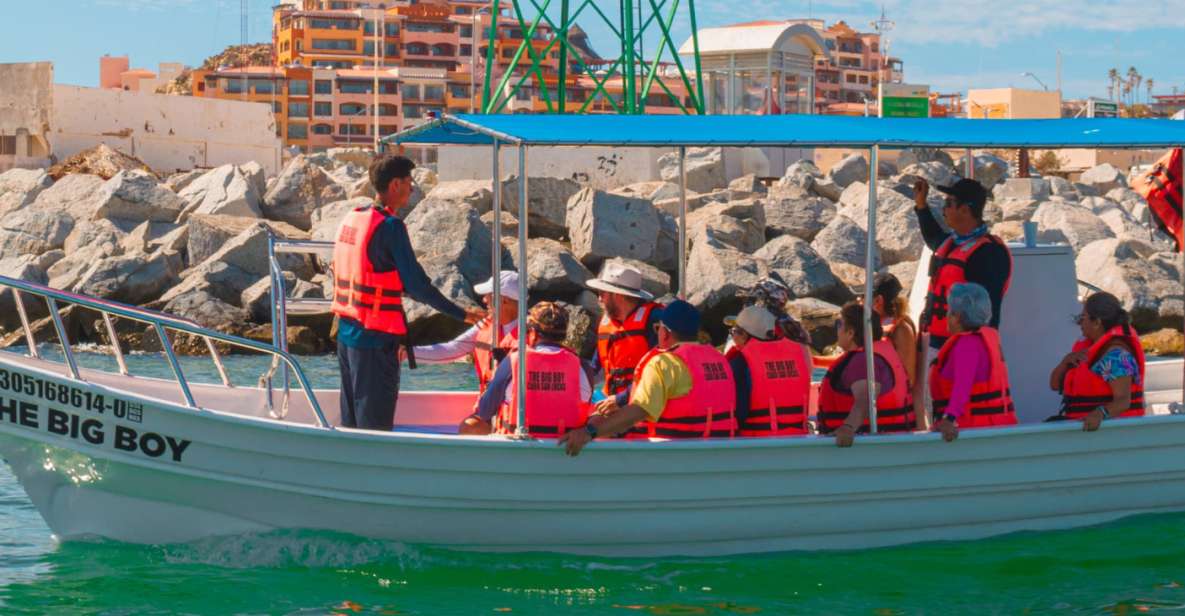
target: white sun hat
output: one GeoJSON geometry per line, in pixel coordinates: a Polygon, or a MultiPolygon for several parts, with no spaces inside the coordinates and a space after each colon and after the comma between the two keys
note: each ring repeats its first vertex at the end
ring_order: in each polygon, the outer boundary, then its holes
{"type": "MultiPolygon", "coordinates": [[[[499,287],[501,296],[517,301],[519,300],[519,274],[515,271],[503,270],[500,274],[500,283],[499,287]]],[[[474,291],[481,296],[493,294],[493,279],[492,277],[486,281],[475,286],[474,291]]]]}
{"type": "Polygon", "coordinates": [[[629,296],[642,299],[647,301],[653,299],[653,295],[642,288],[642,275],[639,270],[621,263],[609,261],[602,268],[598,277],[587,281],[586,284],[590,289],[629,296]]]}

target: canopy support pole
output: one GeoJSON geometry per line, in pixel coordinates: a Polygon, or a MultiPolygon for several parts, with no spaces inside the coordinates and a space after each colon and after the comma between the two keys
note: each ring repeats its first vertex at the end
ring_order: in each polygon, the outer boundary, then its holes
{"type": "Polygon", "coordinates": [[[528,196],[528,180],[526,146],[520,143],[518,147],[519,187],[518,221],[519,297],[517,308],[518,327],[520,333],[517,340],[518,363],[516,376],[517,384],[516,399],[517,425],[515,436],[519,438],[527,438],[528,434],[525,417],[527,358],[526,339],[528,335],[526,327],[527,318],[528,290],[527,244],[528,232],[527,206],[528,196]]]}
{"type": "MultiPolygon", "coordinates": [[[[1185,413],[1185,373],[1183,373],[1181,410],[1185,413]]],[[[1185,154],[1181,158],[1181,169],[1179,170],[1181,179],[1185,179],[1185,154]]],[[[1185,293],[1185,266],[1183,266],[1181,280],[1183,293],[1185,293]]],[[[1182,196],[1185,197],[1185,184],[1182,187],[1182,196]]],[[[1185,250],[1182,253],[1182,258],[1185,259],[1185,250]]],[[[1185,146],[1182,146],[1183,152],[1185,152],[1185,146]]],[[[1151,216],[1151,210],[1149,210],[1149,216],[1151,216]]]]}
{"type": "Polygon", "coordinates": [[[877,418],[875,364],[873,329],[873,319],[878,318],[873,311],[873,281],[875,270],[876,242],[876,224],[878,165],[879,146],[873,146],[869,151],[869,179],[867,233],[863,311],[864,327],[863,338],[864,356],[866,365],[869,425],[871,434],[877,434],[877,418]]]}
{"type": "Polygon", "coordinates": [[[972,148],[968,148],[966,151],[965,162],[965,177],[968,179],[975,179],[974,157],[972,148]]]}
{"type": "Polygon", "coordinates": [[[678,251],[678,298],[686,301],[687,295],[686,279],[687,259],[687,232],[686,228],[687,210],[687,189],[686,162],[686,146],[679,146],[678,154],[679,156],[680,200],[679,204],[678,251]]]}
{"type": "MultiPolygon", "coordinates": [[[[496,348],[501,339],[501,239],[502,187],[500,169],[500,142],[494,138],[492,148],[492,195],[494,218],[492,227],[491,260],[492,298],[489,306],[491,325],[491,349],[496,348]]],[[[491,375],[497,361],[495,354],[491,351],[489,358],[491,375]]]]}

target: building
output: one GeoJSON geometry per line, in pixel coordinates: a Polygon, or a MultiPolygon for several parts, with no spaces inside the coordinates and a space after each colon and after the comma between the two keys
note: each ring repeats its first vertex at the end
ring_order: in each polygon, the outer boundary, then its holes
{"type": "MultiPolygon", "coordinates": [[[[864,114],[867,102],[871,113],[876,114],[877,86],[883,82],[900,83],[904,77],[901,60],[882,54],[881,34],[857,32],[841,21],[828,27],[823,20],[764,20],[698,30],[701,67],[706,76],[710,113],[805,113],[864,114]]],[[[680,49],[680,54],[692,55],[692,42],[689,38],[680,49]]]]}
{"type": "Polygon", "coordinates": [[[1060,118],[1062,111],[1061,92],[1010,88],[995,88],[993,89],[972,89],[967,92],[967,116],[973,119],[1035,119],[1060,118]]]}
{"type": "Polygon", "coordinates": [[[257,161],[270,175],[279,172],[281,145],[276,137],[271,106],[227,100],[213,100],[115,88],[93,88],[54,84],[52,62],[34,63],[0,64],[0,171],[15,167],[41,168],[102,143],[141,159],[156,171],[167,172],[257,161]]]}
{"type": "Polygon", "coordinates": [[[172,81],[182,74],[185,69],[184,65],[180,63],[159,63],[157,72],[139,68],[130,68],[130,62],[128,56],[115,56],[105,55],[100,58],[100,74],[99,87],[105,89],[118,89],[133,91],[155,92],[160,87],[172,81]]]}
{"type": "MultiPolygon", "coordinates": [[[[489,45],[491,19],[487,0],[399,0],[380,4],[366,0],[286,0],[273,8],[273,63],[266,67],[223,67],[192,72],[193,95],[198,97],[236,99],[270,104],[276,117],[275,129],[286,145],[306,151],[319,151],[334,146],[373,145],[378,138],[419,123],[434,114],[471,112],[481,109],[487,63],[492,62],[491,98],[501,113],[542,112],[557,108],[560,58],[551,28],[541,23],[531,37],[530,48],[541,57],[540,70],[527,75],[528,61],[514,59],[526,36],[508,6],[498,15],[495,42],[489,45]]],[[[597,84],[572,57],[566,79],[566,111],[611,112],[612,104],[597,92],[597,84]]],[[[594,68],[604,63],[578,28],[570,30],[569,39],[584,63],[594,68]]],[[[681,113],[677,102],[656,86],[646,99],[649,113],[681,113]]],[[[610,96],[621,97],[622,79],[609,79],[602,87],[610,96]]],[[[681,85],[668,84],[672,94],[687,106],[687,92],[681,85]]]]}
{"type": "Polygon", "coordinates": [[[1180,94],[1174,93],[1167,95],[1152,95],[1153,101],[1151,105],[1152,110],[1157,116],[1170,117],[1185,108],[1185,94],[1180,94]]]}

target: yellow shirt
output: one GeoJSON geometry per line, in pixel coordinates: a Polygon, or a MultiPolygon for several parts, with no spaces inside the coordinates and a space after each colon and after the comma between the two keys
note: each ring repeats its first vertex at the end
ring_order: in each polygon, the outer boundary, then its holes
{"type": "Polygon", "coordinates": [[[632,389],[630,403],[644,409],[651,420],[657,420],[661,415],[669,399],[676,398],[687,395],[692,387],[692,377],[689,369],[683,361],[673,353],[660,353],[647,362],[632,389]]]}

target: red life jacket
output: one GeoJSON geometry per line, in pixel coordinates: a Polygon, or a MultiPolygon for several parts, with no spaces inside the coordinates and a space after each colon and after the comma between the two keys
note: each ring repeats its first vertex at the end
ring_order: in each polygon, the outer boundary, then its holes
{"type": "Polygon", "coordinates": [[[693,343],[681,343],[674,348],[665,350],[653,349],[638,363],[636,380],[648,362],[662,353],[672,353],[688,366],[692,381],[692,387],[686,395],[668,400],[658,420],[642,422],[627,434],[626,438],[690,438],[733,437],[738,429],[735,417],[735,387],[731,370],[725,357],[711,345],[693,343]]]}
{"type": "MultiPolygon", "coordinates": [[[[488,317],[479,322],[478,331],[472,356],[479,383],[479,392],[484,392],[488,384],[493,377],[496,365],[492,360],[494,356],[493,335],[493,321],[488,317]]],[[[517,349],[518,329],[516,325],[511,331],[502,337],[496,348],[507,354],[517,349]]]]}
{"type": "Polygon", "coordinates": [[[1182,178],[1182,149],[1178,148],[1169,152],[1155,163],[1151,171],[1132,179],[1132,188],[1144,197],[1157,220],[1158,226],[1175,239],[1178,253],[1185,247],[1185,227],[1182,220],[1183,183],[1182,178]]]}
{"type": "Polygon", "coordinates": [[[942,377],[942,369],[957,340],[966,336],[976,336],[981,339],[988,353],[990,367],[988,380],[974,383],[967,410],[958,421],[960,428],[986,427],[1017,424],[1017,419],[1010,391],[1007,368],[1003,358],[998,332],[993,328],[984,326],[975,331],[956,334],[947,339],[930,368],[929,379],[934,412],[936,416],[944,412],[949,403],[954,381],[942,377]]]}
{"type": "Polygon", "coordinates": [[[377,207],[363,207],[349,212],[340,225],[335,243],[333,269],[335,281],[335,291],[331,307],[331,313],[358,321],[365,329],[400,335],[407,333],[402,303],[403,286],[398,271],[378,273],[370,261],[367,248],[375,231],[388,215],[377,207]]]}
{"type": "MultiPolygon", "coordinates": [[[[877,432],[911,432],[915,426],[915,416],[906,371],[891,342],[883,338],[874,342],[873,353],[890,365],[894,383],[889,391],[879,393],[876,400],[877,410],[877,432]]],[[[862,349],[858,348],[846,352],[829,368],[820,385],[817,416],[820,433],[829,433],[840,427],[844,423],[854,406],[855,398],[850,392],[840,391],[840,380],[845,369],[862,349]]],[[[869,417],[866,417],[860,431],[870,430],[869,417]]]]}
{"type": "Polygon", "coordinates": [[[613,321],[607,314],[602,316],[597,332],[597,352],[605,373],[604,392],[606,396],[611,396],[626,390],[633,382],[635,370],[641,360],[651,348],[647,336],[647,324],[653,309],[661,307],[655,303],[644,303],[622,322],[613,321]]]}
{"type": "Polygon", "coordinates": [[[1139,377],[1132,379],[1130,407],[1119,415],[1123,417],[1136,417],[1145,415],[1143,378],[1145,371],[1145,356],[1138,335],[1130,326],[1117,326],[1108,331],[1093,344],[1087,339],[1080,339],[1073,345],[1072,352],[1086,351],[1087,359],[1065,373],[1060,391],[1063,395],[1061,415],[1073,419],[1081,419],[1099,406],[1112,402],[1113,396],[1109,384],[1091,368],[1102,356],[1113,341],[1121,340],[1123,344],[1134,356],[1138,365],[1139,377]]]}
{"type": "MultiPolygon", "coordinates": [[[[560,347],[559,352],[544,352],[531,348],[527,349],[525,413],[528,434],[542,438],[557,438],[568,430],[584,426],[589,412],[589,404],[581,398],[580,384],[582,369],[579,357],[566,348],[560,347]]],[[[515,432],[517,425],[517,408],[519,354],[513,351],[509,356],[512,378],[506,402],[502,406],[494,427],[496,433],[509,434],[515,432]]]]}
{"type": "Polygon", "coordinates": [[[751,339],[740,351],[748,366],[751,385],[749,413],[739,430],[739,435],[757,437],[767,436],[800,435],[806,433],[805,425],[810,392],[810,379],[812,368],[806,346],[783,338],[770,341],[751,339]]]}
{"type": "MultiPolygon", "coordinates": [[[[961,246],[956,246],[953,236],[947,238],[944,242],[932,255],[929,268],[930,277],[926,301],[921,324],[921,331],[930,333],[932,342],[944,342],[949,335],[947,297],[950,290],[955,284],[966,282],[965,270],[967,262],[978,249],[990,243],[994,243],[1007,248],[1002,239],[990,234],[986,234],[961,246]]],[[[1004,286],[1004,294],[1008,289],[1011,278],[1011,267],[1009,277],[1004,286]]]]}

